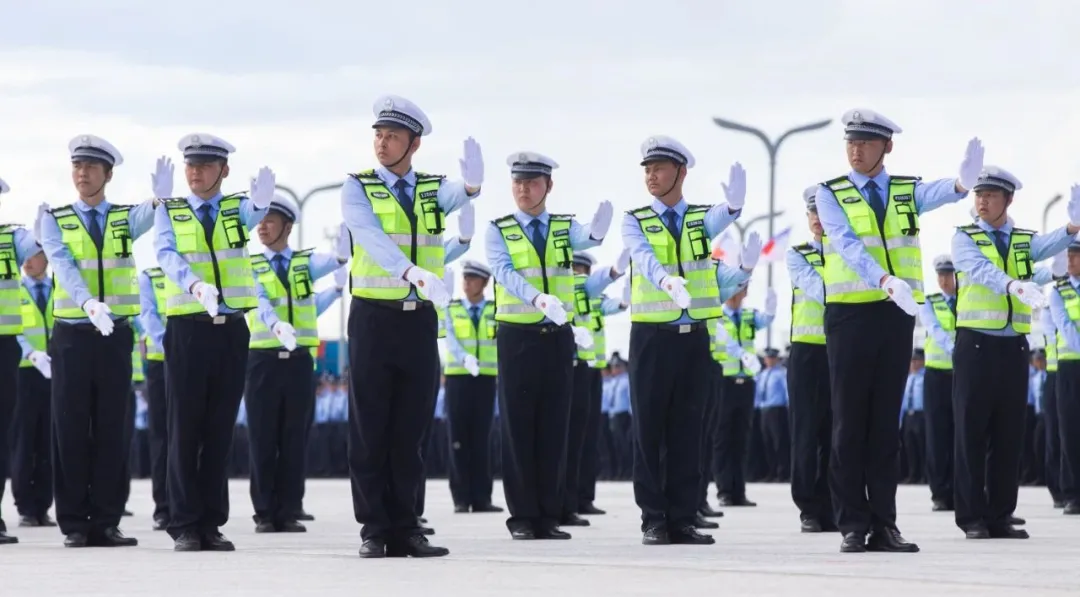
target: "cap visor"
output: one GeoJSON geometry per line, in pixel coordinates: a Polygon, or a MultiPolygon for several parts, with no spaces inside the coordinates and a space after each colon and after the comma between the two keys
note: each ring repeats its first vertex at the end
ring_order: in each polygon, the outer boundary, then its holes
{"type": "Polygon", "coordinates": [[[533,179],[538,178],[542,176],[546,176],[545,174],[537,172],[512,172],[511,175],[512,179],[517,180],[522,180],[533,179]]]}
{"type": "Polygon", "coordinates": [[[884,135],[863,131],[851,131],[845,133],[845,139],[850,140],[868,141],[879,140],[887,141],[891,139],[884,135]]]}
{"type": "Polygon", "coordinates": [[[227,158],[215,155],[199,154],[185,156],[185,163],[190,164],[205,164],[219,161],[226,162],[227,158]]]}

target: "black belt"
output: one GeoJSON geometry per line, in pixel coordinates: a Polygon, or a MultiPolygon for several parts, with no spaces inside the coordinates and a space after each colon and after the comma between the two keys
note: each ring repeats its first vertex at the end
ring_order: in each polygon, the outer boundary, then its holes
{"type": "Polygon", "coordinates": [[[703,321],[682,324],[660,323],[636,322],[632,325],[638,325],[651,327],[663,331],[672,333],[685,334],[701,329],[707,329],[707,324],[703,321]]]}
{"type": "Polygon", "coordinates": [[[431,308],[435,305],[430,301],[424,300],[388,300],[354,297],[358,300],[382,307],[398,311],[414,311],[422,309],[431,308]]]}
{"type": "Polygon", "coordinates": [[[231,313],[220,313],[216,316],[211,316],[207,313],[200,313],[185,315],[172,316],[169,318],[175,318],[215,324],[220,325],[240,319],[244,319],[244,313],[237,312],[231,313]]]}
{"type": "Polygon", "coordinates": [[[559,326],[552,323],[542,324],[521,324],[498,321],[497,326],[505,326],[509,328],[524,330],[542,334],[553,333],[564,329],[570,324],[563,324],[563,326],[559,326]]]}
{"type": "MultiPolygon", "coordinates": [[[[56,323],[62,325],[69,326],[76,329],[82,330],[87,329],[97,329],[92,322],[88,320],[84,321],[68,321],[60,319],[56,319],[56,323]]],[[[119,327],[126,327],[130,325],[127,317],[118,318],[113,320],[114,328],[119,327]]]]}
{"type": "Polygon", "coordinates": [[[276,354],[278,359],[285,360],[290,358],[295,355],[296,356],[309,355],[309,352],[300,347],[293,351],[290,351],[283,347],[279,348],[267,348],[249,349],[249,352],[270,355],[276,354]]]}

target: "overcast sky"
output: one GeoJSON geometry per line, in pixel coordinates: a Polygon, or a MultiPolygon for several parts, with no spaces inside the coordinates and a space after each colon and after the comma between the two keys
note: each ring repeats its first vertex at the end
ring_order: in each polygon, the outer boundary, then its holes
{"type": "MultiPolygon", "coordinates": [[[[226,191],[247,190],[247,179],[265,164],[299,194],[375,164],[370,145],[371,103],[382,92],[407,96],[426,110],[434,125],[414,163],[419,169],[457,177],[462,138],[472,135],[482,144],[488,174],[477,207],[480,233],[467,257],[483,259],[482,223],[513,210],[505,157],[521,149],[539,150],[560,162],[549,210],[575,214],[586,224],[600,199],[612,200],[619,212],[647,203],[637,146],[651,134],[671,134],[698,157],[684,189],[689,203],[718,203],[730,164],[738,159],[749,172],[745,220],[768,211],[768,159],[762,143],[751,136],[718,129],[711,120],[718,116],[757,126],[775,137],[791,126],[839,116],[853,106],[877,110],[904,127],[886,164],[890,172],[934,178],[955,176],[968,138],[978,135],[986,145],[986,161],[1012,170],[1024,183],[1011,212],[1019,226],[1040,228],[1045,201],[1080,181],[1074,138],[1080,130],[1080,44],[1072,35],[1080,4],[1052,0],[756,1],[549,0],[536,8],[513,2],[416,0],[383,8],[317,0],[256,2],[187,0],[183,5],[125,0],[22,2],[0,0],[6,31],[0,38],[0,175],[13,187],[0,206],[1,218],[29,224],[39,201],[57,206],[74,201],[66,143],[78,133],[100,134],[117,146],[126,157],[107,192],[111,202],[132,204],[149,196],[154,160],[164,153],[180,163],[176,141],[197,130],[222,136],[238,147],[226,191]]],[[[847,172],[841,129],[836,122],[825,130],[791,138],[779,152],[776,230],[794,224],[796,243],[808,237],[800,199],[803,187],[847,172]]],[[[969,201],[932,213],[923,220],[923,249],[930,288],[932,256],[947,251],[954,226],[966,222],[969,201]]],[[[330,249],[322,234],[341,222],[338,194],[317,195],[305,210],[305,244],[330,249]]],[[[783,267],[773,273],[781,302],[773,344],[788,336],[790,291],[783,267]]],[[[609,264],[621,250],[617,217],[608,241],[594,253],[609,264]]],[[[611,346],[626,350],[628,317],[610,320],[611,346]]],[[[150,238],[136,243],[140,267],[155,265],[150,238]]],[[[324,337],[336,336],[339,323],[334,308],[320,323],[324,337]]],[[[764,301],[765,271],[755,273],[751,301],[764,301]]],[[[1066,223],[1063,202],[1051,212],[1051,226],[1066,223]]],[[[186,187],[178,171],[176,195],[186,187]]]]}

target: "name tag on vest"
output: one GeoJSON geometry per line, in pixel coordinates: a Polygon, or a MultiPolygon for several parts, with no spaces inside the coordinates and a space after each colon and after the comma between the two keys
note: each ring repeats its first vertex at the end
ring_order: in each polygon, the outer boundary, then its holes
{"type": "Polygon", "coordinates": [[[431,190],[429,191],[425,191],[420,193],[419,197],[422,199],[435,198],[437,197],[438,191],[436,190],[431,190]]]}
{"type": "Polygon", "coordinates": [[[222,216],[229,216],[238,215],[239,213],[239,209],[237,208],[231,208],[229,209],[223,210],[221,213],[222,216]]]}
{"type": "Polygon", "coordinates": [[[309,269],[307,265],[296,265],[291,268],[295,271],[306,271],[309,269]]]}
{"type": "Polygon", "coordinates": [[[908,202],[912,201],[912,196],[907,194],[903,195],[898,195],[893,198],[893,201],[898,202],[908,202]]]}
{"type": "Polygon", "coordinates": [[[180,221],[178,222],[188,221],[192,219],[192,217],[186,214],[178,214],[173,217],[174,222],[175,221],[180,221]]]}
{"type": "Polygon", "coordinates": [[[63,229],[70,230],[78,229],[79,226],[76,224],[72,224],[68,223],[70,224],[64,224],[61,226],[63,229]]]}
{"type": "Polygon", "coordinates": [[[561,236],[565,236],[569,235],[569,230],[567,229],[563,229],[559,230],[555,230],[552,235],[558,237],[561,236]]]}
{"type": "Polygon", "coordinates": [[[688,222],[684,225],[688,228],[694,228],[704,226],[704,220],[694,220],[689,222],[688,222]]]}
{"type": "Polygon", "coordinates": [[[1021,243],[1017,243],[1013,246],[1017,249],[1029,249],[1030,247],[1030,243],[1026,242],[1019,242],[1021,243]]]}
{"type": "Polygon", "coordinates": [[[111,226],[116,227],[126,226],[129,222],[125,219],[121,219],[123,220],[118,220],[111,223],[111,226]]]}

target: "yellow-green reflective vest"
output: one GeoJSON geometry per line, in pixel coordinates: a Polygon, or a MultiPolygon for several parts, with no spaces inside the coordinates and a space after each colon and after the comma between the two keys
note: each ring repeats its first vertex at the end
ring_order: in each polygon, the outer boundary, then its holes
{"type": "MultiPolygon", "coordinates": [[[[474,325],[468,308],[458,299],[451,302],[447,309],[454,331],[455,337],[465,352],[477,358],[481,376],[497,376],[497,347],[495,337],[497,323],[495,319],[496,307],[492,302],[486,302],[480,313],[478,324],[474,325]]],[[[457,360],[453,352],[447,349],[445,375],[469,375],[462,361],[457,360]]]]}
{"type": "MultiPolygon", "coordinates": [[[[247,245],[248,235],[240,216],[241,195],[230,195],[220,199],[212,236],[209,242],[203,227],[186,198],[164,200],[163,205],[168,211],[170,224],[176,240],[176,249],[185,259],[194,275],[204,282],[217,288],[220,303],[233,310],[244,312],[257,307],[257,297],[247,245]]],[[[166,277],[166,316],[170,317],[206,313],[205,307],[187,289],[181,289],[170,279],[166,277]]]]}
{"type": "MultiPolygon", "coordinates": [[[[810,298],[798,287],[793,285],[790,341],[810,344],[825,345],[824,318],[825,306],[810,298]]],[[[823,277],[824,264],[822,254],[816,247],[808,243],[793,247],[819,275],[823,277]]]]}
{"type": "MultiPolygon", "coordinates": [[[[1030,333],[1032,309],[1007,293],[998,293],[985,286],[973,283],[965,272],[961,271],[957,273],[958,292],[957,311],[957,328],[996,330],[1005,329],[1011,321],[1014,330],[1020,334],[1030,333]]],[[[1031,259],[1031,240],[1035,232],[1016,228],[1011,232],[1009,250],[1003,260],[990,236],[978,226],[969,225],[958,228],[972,239],[985,257],[996,267],[1002,270],[1010,277],[1016,280],[1030,280],[1033,276],[1033,263],[1031,259]]]]}
{"type": "Polygon", "coordinates": [[[132,383],[144,382],[145,378],[143,358],[138,333],[133,327],[132,330],[134,341],[132,355],[132,383]]]}
{"type": "Polygon", "coordinates": [[[20,227],[13,225],[0,225],[0,336],[11,336],[20,334],[23,330],[23,315],[21,305],[21,270],[18,264],[14,231],[20,227]]]}
{"type": "MultiPolygon", "coordinates": [[[[160,267],[156,267],[144,270],[144,274],[150,279],[157,311],[159,317],[164,326],[167,322],[167,317],[165,314],[167,310],[166,285],[167,279],[163,271],[160,267]]],[[[161,362],[165,361],[164,356],[163,347],[156,346],[148,332],[145,339],[147,352],[146,355],[147,360],[161,362]]]]}
{"type": "MultiPolygon", "coordinates": [[[[945,296],[939,292],[927,296],[926,300],[931,303],[935,318],[942,328],[951,338],[955,339],[955,334],[957,318],[950,307],[945,296]]],[[[932,369],[945,370],[953,370],[951,355],[947,354],[943,347],[939,346],[931,334],[927,333],[924,344],[925,360],[925,367],[932,369]]]]}
{"type": "MultiPolygon", "coordinates": [[[[585,287],[588,276],[581,274],[575,274],[574,279],[574,310],[573,318],[574,326],[580,327],[587,330],[591,330],[592,324],[591,302],[585,287]]],[[[576,358],[580,361],[592,361],[595,357],[595,346],[586,349],[580,346],[575,347],[577,348],[576,358]]]]}
{"type": "MultiPolygon", "coordinates": [[[[438,191],[446,177],[417,172],[412,214],[406,213],[395,196],[372,169],[349,175],[361,184],[383,231],[413,264],[434,274],[439,280],[443,277],[445,253],[443,246],[444,214],[437,201],[438,191]]],[[[414,290],[411,283],[383,269],[354,239],[352,247],[351,292],[355,297],[379,300],[402,301],[414,290]]]]}
{"type": "MultiPolygon", "coordinates": [[[[133,254],[133,242],[129,226],[130,206],[110,206],[104,222],[102,246],[99,250],[81,218],[77,214],[75,209],[70,205],[50,210],[61,232],[61,239],[69,251],[91,296],[107,305],[114,315],[127,317],[139,315],[140,311],[137,271],[133,254]]],[[[76,302],[62,285],[55,284],[54,317],[75,319],[87,317],[81,305],[76,302]]]]}
{"type": "MultiPolygon", "coordinates": [[[[46,305],[46,312],[42,313],[39,309],[29,290],[24,285],[21,290],[21,305],[22,333],[26,340],[35,351],[47,352],[54,321],[52,310],[53,297],[50,291],[46,305]]],[[[28,359],[22,359],[19,366],[23,368],[33,367],[33,363],[28,359]]]]}
{"type": "MultiPolygon", "coordinates": [[[[867,252],[886,271],[909,284],[918,303],[924,302],[922,256],[919,241],[919,218],[915,203],[915,186],[919,177],[890,176],[887,204],[883,228],[879,226],[874,210],[855,185],[846,175],[824,183],[834,194],[839,205],[843,209],[852,230],[863,244],[867,252]]],[[[823,236],[824,275],[826,303],[867,303],[887,300],[887,294],[876,281],[869,283],[861,278],[843,259],[827,236],[823,236]]]]}
{"type": "MultiPolygon", "coordinates": [[[[1068,278],[1054,282],[1055,289],[1061,298],[1070,321],[1080,331],[1080,297],[1068,278]]],[[[1074,352],[1068,346],[1065,333],[1057,332],[1055,370],[1058,361],[1071,361],[1080,360],[1080,353],[1074,352]]],[[[1048,352],[1048,364],[1049,362],[1049,349],[1048,352]]]]}
{"type": "MultiPolygon", "coordinates": [[[[542,261],[535,248],[514,216],[510,215],[494,221],[502,236],[515,269],[532,287],[541,292],[556,297],[568,314],[574,313],[575,278],[572,269],[572,248],[570,238],[572,215],[549,214],[549,218],[544,260],[542,261]]],[[[543,312],[532,304],[527,304],[512,294],[502,285],[495,282],[496,321],[518,324],[540,324],[545,317],[543,312]]]]}
{"type": "MultiPolygon", "coordinates": [[[[659,263],[664,267],[668,275],[682,277],[687,280],[686,289],[692,299],[687,315],[693,320],[709,320],[722,316],[722,305],[716,271],[718,265],[711,258],[711,241],[705,229],[705,216],[710,206],[690,205],[684,215],[680,237],[677,241],[650,206],[628,212],[636,218],[659,263]]],[[[682,311],[666,292],[655,285],[639,267],[631,266],[631,322],[670,323],[680,319],[682,311]]]]}
{"type": "MultiPolygon", "coordinates": [[[[314,250],[308,249],[293,252],[287,271],[288,288],[282,283],[269,260],[262,253],[251,257],[252,270],[263,288],[278,319],[295,327],[297,347],[317,347],[319,343],[318,336],[314,283],[311,277],[311,258],[314,250]]],[[[282,345],[271,329],[266,327],[255,311],[248,311],[247,316],[250,333],[249,349],[282,349],[282,345]]]]}
{"type": "MultiPolygon", "coordinates": [[[[756,335],[755,322],[756,317],[754,309],[740,309],[740,323],[737,327],[730,317],[724,315],[717,321],[724,326],[729,336],[738,343],[743,350],[751,355],[755,353],[755,339],[756,335]]],[[[744,368],[740,359],[728,354],[726,344],[717,343],[718,354],[714,354],[714,358],[722,365],[723,375],[727,377],[740,375],[751,376],[750,372],[744,368]]],[[[715,343],[715,328],[712,335],[715,343]]]]}
{"type": "Polygon", "coordinates": [[[445,339],[447,334],[446,329],[445,312],[439,312],[437,316],[437,339],[445,339]]]}
{"type": "Polygon", "coordinates": [[[602,312],[603,296],[590,299],[591,316],[589,329],[592,333],[594,358],[592,365],[595,369],[605,369],[608,363],[606,349],[606,334],[604,324],[604,316],[602,312]]]}
{"type": "Polygon", "coordinates": [[[1044,336],[1045,340],[1046,366],[1046,371],[1050,373],[1056,373],[1058,370],[1058,349],[1057,345],[1059,341],[1056,331],[1052,333],[1044,336]]]}

